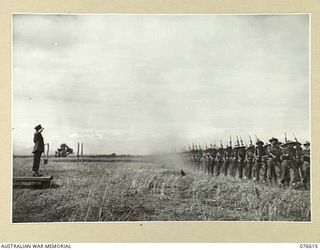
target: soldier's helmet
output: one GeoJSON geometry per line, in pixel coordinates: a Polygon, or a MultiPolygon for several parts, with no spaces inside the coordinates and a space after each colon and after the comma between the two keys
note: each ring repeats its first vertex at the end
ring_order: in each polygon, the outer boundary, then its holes
{"type": "Polygon", "coordinates": [[[278,139],[274,137],[272,137],[269,141],[271,144],[273,141],[278,142],[278,139]]]}
{"type": "Polygon", "coordinates": [[[295,142],[288,140],[286,143],[282,144],[282,146],[283,148],[288,147],[293,147],[295,144],[295,142]]]}
{"type": "Polygon", "coordinates": [[[310,146],[310,142],[308,141],[307,141],[302,145],[306,146],[310,146]]]}
{"type": "Polygon", "coordinates": [[[260,140],[257,140],[256,145],[264,145],[264,142],[260,140]]]}

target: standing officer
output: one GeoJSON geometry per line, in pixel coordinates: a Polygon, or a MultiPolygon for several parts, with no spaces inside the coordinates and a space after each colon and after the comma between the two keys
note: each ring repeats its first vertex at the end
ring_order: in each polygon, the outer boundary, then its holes
{"type": "Polygon", "coordinates": [[[36,131],[34,135],[34,140],[33,138],[34,143],[34,147],[32,152],[34,155],[33,162],[33,166],[32,170],[33,172],[33,176],[37,177],[42,176],[39,172],[39,168],[41,156],[44,151],[44,140],[42,134],[41,134],[44,129],[40,124],[34,128],[36,131]]]}

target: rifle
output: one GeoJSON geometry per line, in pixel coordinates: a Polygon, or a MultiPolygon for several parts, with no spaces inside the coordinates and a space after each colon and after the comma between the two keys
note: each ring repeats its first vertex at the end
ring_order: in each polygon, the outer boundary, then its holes
{"type": "Polygon", "coordinates": [[[216,144],[215,139],[214,141],[214,149],[218,148],[216,146],[216,144]]]}
{"type": "Polygon", "coordinates": [[[241,146],[244,146],[244,144],[247,148],[247,145],[243,143],[242,137],[240,136],[239,135],[240,138],[241,146]]]}
{"type": "Polygon", "coordinates": [[[250,134],[249,137],[250,145],[253,145],[252,140],[250,134]]]}
{"type": "Polygon", "coordinates": [[[298,147],[299,142],[298,140],[294,133],[293,134],[293,135],[295,139],[296,143],[295,150],[296,156],[295,156],[298,166],[299,174],[301,183],[302,185],[304,181],[301,169],[299,162],[300,158],[299,160],[298,147]]]}
{"type": "Polygon", "coordinates": [[[232,139],[230,135],[230,140],[229,144],[230,142],[230,147],[232,147],[232,139]]]}
{"type": "Polygon", "coordinates": [[[220,142],[220,147],[223,148],[223,145],[221,139],[220,142]]]}
{"type": "Polygon", "coordinates": [[[287,135],[285,131],[285,142],[286,144],[288,140],[287,139],[287,135]]]}
{"type": "Polygon", "coordinates": [[[299,142],[295,134],[293,132],[293,135],[295,139],[296,143],[300,143],[299,142]]]}

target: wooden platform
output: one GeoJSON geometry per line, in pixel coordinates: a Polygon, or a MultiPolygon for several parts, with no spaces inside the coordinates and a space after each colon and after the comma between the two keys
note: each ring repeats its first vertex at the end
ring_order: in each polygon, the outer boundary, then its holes
{"type": "Polygon", "coordinates": [[[41,188],[49,188],[51,185],[51,180],[54,178],[51,176],[43,176],[39,177],[27,176],[15,176],[17,177],[13,177],[13,185],[16,186],[20,184],[39,184],[43,187],[41,188]]]}

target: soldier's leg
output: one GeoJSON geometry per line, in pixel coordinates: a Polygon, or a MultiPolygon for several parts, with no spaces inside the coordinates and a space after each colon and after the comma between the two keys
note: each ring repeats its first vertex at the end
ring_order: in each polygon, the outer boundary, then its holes
{"type": "Polygon", "coordinates": [[[228,172],[229,176],[233,176],[233,172],[234,164],[231,160],[230,162],[229,169],[228,168],[229,172],[228,172]]]}
{"type": "Polygon", "coordinates": [[[276,170],[277,180],[277,184],[280,185],[285,185],[288,174],[288,169],[289,167],[288,162],[289,161],[285,160],[280,164],[277,164],[276,166],[277,172],[276,170]]]}
{"type": "Polygon", "coordinates": [[[263,161],[262,164],[262,169],[265,171],[262,171],[262,176],[263,182],[266,182],[267,180],[267,167],[268,169],[267,165],[267,161],[263,161]]]}
{"type": "Polygon", "coordinates": [[[205,174],[206,164],[207,166],[206,160],[203,160],[201,164],[201,172],[202,170],[205,174]]]}
{"type": "Polygon", "coordinates": [[[232,172],[233,164],[230,160],[228,168],[228,175],[231,176],[232,176],[232,172]]]}
{"type": "Polygon", "coordinates": [[[208,163],[207,166],[207,174],[210,174],[210,169],[212,162],[211,158],[207,163],[208,163]]]}
{"type": "Polygon", "coordinates": [[[33,162],[33,166],[32,171],[36,173],[38,173],[40,164],[41,154],[43,154],[39,152],[35,152],[34,155],[33,162]]]}
{"type": "Polygon", "coordinates": [[[243,162],[239,162],[238,165],[238,176],[241,180],[243,176],[244,163],[243,162]]]}
{"type": "Polygon", "coordinates": [[[291,167],[290,174],[290,186],[294,186],[296,187],[303,184],[302,183],[303,180],[301,179],[302,177],[301,169],[298,168],[300,168],[299,164],[295,161],[292,161],[290,167],[291,167]]]}
{"type": "Polygon", "coordinates": [[[274,164],[273,160],[270,159],[267,163],[267,182],[270,184],[272,184],[272,180],[274,169],[274,164]]]}
{"type": "Polygon", "coordinates": [[[237,170],[238,168],[238,162],[235,161],[233,164],[232,175],[234,177],[236,177],[237,170]]]}
{"type": "Polygon", "coordinates": [[[244,179],[247,179],[248,177],[249,162],[247,162],[244,164],[243,175],[244,179]]]}
{"type": "Polygon", "coordinates": [[[306,161],[303,163],[302,170],[303,168],[303,173],[304,185],[305,189],[310,189],[310,163],[306,161]]]}
{"type": "Polygon", "coordinates": [[[216,167],[217,165],[215,175],[218,176],[220,175],[221,165],[222,164],[221,161],[218,161],[216,167]]]}
{"type": "Polygon", "coordinates": [[[289,167],[288,165],[289,171],[289,180],[290,178],[289,184],[290,188],[293,187],[296,182],[297,178],[297,170],[296,166],[292,160],[290,163],[289,161],[289,167]]]}
{"type": "Polygon", "coordinates": [[[256,161],[253,168],[253,177],[255,181],[259,182],[260,178],[260,170],[261,162],[256,161]]]}
{"type": "Polygon", "coordinates": [[[256,162],[253,162],[252,171],[251,170],[252,179],[255,180],[256,180],[256,162]]]}
{"type": "Polygon", "coordinates": [[[221,162],[221,166],[220,171],[223,176],[225,172],[225,162],[221,162]]]}
{"type": "Polygon", "coordinates": [[[239,163],[237,162],[234,163],[233,176],[236,177],[237,175],[238,170],[239,166],[239,163]]]}
{"type": "Polygon", "coordinates": [[[227,161],[225,163],[224,175],[227,176],[228,174],[228,170],[230,163],[231,162],[227,161]]]}
{"type": "Polygon", "coordinates": [[[302,166],[303,177],[304,183],[303,181],[304,187],[305,189],[309,190],[310,188],[310,163],[305,161],[304,162],[302,166]]]}
{"type": "Polygon", "coordinates": [[[284,175],[285,176],[286,176],[286,172],[287,172],[285,169],[283,170],[280,162],[276,162],[274,163],[273,176],[275,185],[281,185],[282,183],[282,171],[284,175]]]}
{"type": "Polygon", "coordinates": [[[249,179],[252,179],[253,163],[253,161],[251,160],[247,163],[248,167],[247,172],[247,176],[245,176],[249,179]]]}

